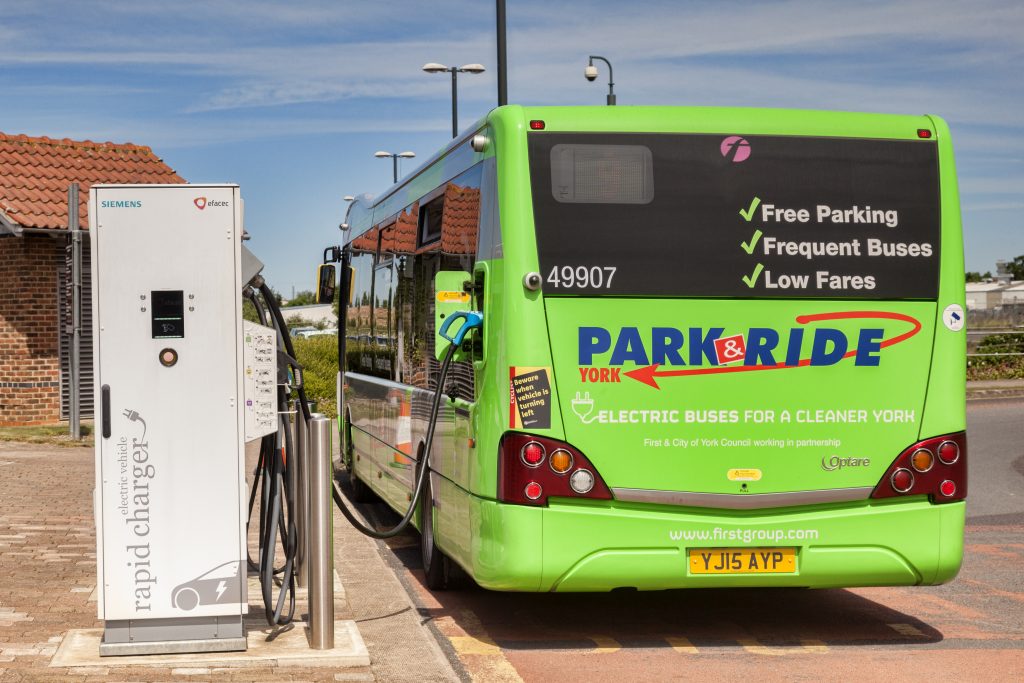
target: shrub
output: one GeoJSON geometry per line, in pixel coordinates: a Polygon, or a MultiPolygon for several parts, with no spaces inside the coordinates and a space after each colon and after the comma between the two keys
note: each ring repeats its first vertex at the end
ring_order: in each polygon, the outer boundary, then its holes
{"type": "MultiPolygon", "coordinates": [[[[967,380],[1024,379],[1024,356],[972,356],[968,358],[967,380]]],[[[1024,333],[992,334],[984,338],[977,348],[977,353],[981,354],[992,353],[1024,353],[1024,333]]]]}
{"type": "Polygon", "coordinates": [[[331,334],[306,338],[298,338],[293,340],[297,360],[303,367],[306,394],[309,400],[317,403],[316,411],[322,413],[332,419],[337,416],[336,388],[338,339],[331,334]]]}

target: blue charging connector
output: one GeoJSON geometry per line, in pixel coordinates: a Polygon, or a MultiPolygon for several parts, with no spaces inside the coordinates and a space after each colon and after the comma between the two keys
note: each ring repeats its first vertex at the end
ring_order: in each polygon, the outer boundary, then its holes
{"type": "Polygon", "coordinates": [[[482,312],[476,311],[458,311],[448,316],[439,331],[439,335],[450,342],[457,347],[461,346],[465,336],[470,330],[482,328],[483,316],[482,312]],[[447,332],[454,322],[460,319],[465,319],[454,336],[449,336],[447,332]]]}

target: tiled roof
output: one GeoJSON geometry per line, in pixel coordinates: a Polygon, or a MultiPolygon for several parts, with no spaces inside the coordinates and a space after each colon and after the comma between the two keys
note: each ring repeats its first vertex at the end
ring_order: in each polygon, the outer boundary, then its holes
{"type": "Polygon", "coordinates": [[[98,183],[185,183],[183,179],[157,157],[149,147],[130,144],[101,143],[0,133],[0,210],[8,220],[25,228],[63,229],[67,227],[67,190],[72,181],[80,184],[80,222],[83,227],[88,227],[87,203],[90,185],[98,183]]]}

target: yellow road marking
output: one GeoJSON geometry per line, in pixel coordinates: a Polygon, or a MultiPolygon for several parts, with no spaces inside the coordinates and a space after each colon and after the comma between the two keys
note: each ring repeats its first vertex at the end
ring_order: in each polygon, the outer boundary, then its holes
{"type": "Polygon", "coordinates": [[[698,654],[698,650],[691,642],[688,638],[682,637],[666,637],[667,641],[674,651],[686,654],[698,654]]]}
{"type": "Polygon", "coordinates": [[[501,648],[487,632],[478,616],[472,610],[460,610],[457,618],[450,615],[445,615],[433,620],[438,629],[450,642],[456,654],[473,680],[506,683],[524,683],[514,667],[505,656],[501,648]]]}
{"type": "Polygon", "coordinates": [[[448,636],[453,647],[459,655],[470,654],[479,655],[502,656],[501,650],[494,641],[489,638],[481,638],[473,636],[448,636]]]}
{"type": "Polygon", "coordinates": [[[756,639],[750,638],[741,638],[736,640],[748,653],[772,656],[780,656],[786,653],[777,648],[770,648],[759,643],[756,639]]]}
{"type": "Polygon", "coordinates": [[[748,653],[770,656],[782,656],[800,654],[826,653],[829,651],[827,646],[820,640],[801,639],[801,646],[795,647],[770,647],[760,643],[757,639],[751,638],[741,638],[736,640],[748,653]]]}
{"type": "Polygon", "coordinates": [[[805,651],[815,653],[828,653],[828,646],[823,642],[819,640],[807,639],[803,639],[800,641],[805,651]]]}
{"type": "Polygon", "coordinates": [[[902,635],[908,636],[925,637],[925,634],[913,625],[904,623],[890,623],[892,624],[887,624],[891,629],[902,635]]]}
{"type": "Polygon", "coordinates": [[[610,637],[597,635],[598,636],[588,636],[588,639],[592,640],[596,645],[596,649],[588,652],[599,654],[605,654],[617,652],[621,649],[621,645],[617,641],[610,637]]]}

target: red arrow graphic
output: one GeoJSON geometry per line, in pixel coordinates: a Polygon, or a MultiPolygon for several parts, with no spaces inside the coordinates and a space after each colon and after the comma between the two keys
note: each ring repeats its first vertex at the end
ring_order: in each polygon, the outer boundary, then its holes
{"type": "MultiPolygon", "coordinates": [[[[681,376],[784,369],[810,366],[810,358],[801,359],[796,365],[759,365],[715,366],[703,368],[658,371],[659,364],[647,366],[623,374],[659,390],[657,378],[681,376]]],[[[918,320],[910,316],[893,312],[867,311],[849,311],[796,316],[796,323],[803,325],[813,322],[846,319],[886,319],[903,321],[912,325],[912,329],[902,334],[884,340],[879,344],[880,348],[886,348],[911,338],[921,330],[922,326],[918,320]]],[[[842,355],[843,359],[854,357],[857,352],[855,348],[842,355]]]]}

